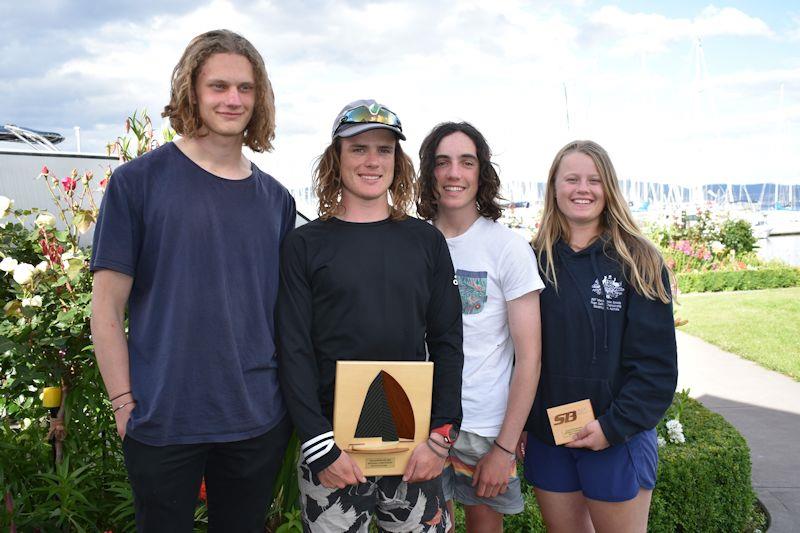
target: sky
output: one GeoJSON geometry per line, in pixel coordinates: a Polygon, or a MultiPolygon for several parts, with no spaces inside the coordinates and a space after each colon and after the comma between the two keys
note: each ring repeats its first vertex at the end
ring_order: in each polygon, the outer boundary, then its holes
{"type": "Polygon", "coordinates": [[[67,139],[58,147],[69,152],[76,149],[75,125],[80,127],[81,150],[102,153],[107,142],[122,134],[125,118],[136,110],[147,109],[158,127],[164,125],[159,115],[168,100],[170,75],[189,39],[205,31],[224,27],[245,35],[263,55],[276,96],[277,138],[273,152],[251,156],[260,167],[294,190],[310,185],[314,160],[330,141],[330,127],[337,112],[349,101],[372,97],[400,115],[408,139],[403,148],[416,159],[419,143],[435,124],[448,120],[466,120],[478,127],[489,141],[506,190],[521,196],[519,184],[545,180],[554,154],[571,139],[593,139],[607,149],[621,178],[682,184],[763,182],[800,183],[800,4],[791,1],[671,2],[641,1],[402,1],[380,2],[348,1],[181,0],[108,3],[91,1],[45,0],[0,3],[0,123],[62,133],[67,139]]]}

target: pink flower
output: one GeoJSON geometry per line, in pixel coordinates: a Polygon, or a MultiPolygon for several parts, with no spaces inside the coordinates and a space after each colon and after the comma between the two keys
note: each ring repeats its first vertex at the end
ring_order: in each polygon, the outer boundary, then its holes
{"type": "Polygon", "coordinates": [[[108,177],[104,177],[99,183],[99,189],[104,192],[109,181],[109,179],[108,177]]]}
{"type": "Polygon", "coordinates": [[[47,175],[49,174],[49,170],[47,166],[43,166],[41,170],[41,174],[43,175],[47,175]]]}
{"type": "Polygon", "coordinates": [[[76,189],[77,182],[74,178],[70,177],[65,177],[61,182],[63,188],[67,193],[71,193],[76,189]]]}

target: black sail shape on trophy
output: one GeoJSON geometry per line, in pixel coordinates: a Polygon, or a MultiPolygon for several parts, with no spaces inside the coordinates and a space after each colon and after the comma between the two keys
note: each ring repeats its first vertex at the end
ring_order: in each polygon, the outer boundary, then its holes
{"type": "Polygon", "coordinates": [[[405,392],[400,385],[391,375],[384,371],[380,371],[369,386],[359,418],[354,437],[359,438],[367,438],[380,437],[383,442],[396,441],[403,439],[414,440],[414,416],[411,404],[405,392]]]}

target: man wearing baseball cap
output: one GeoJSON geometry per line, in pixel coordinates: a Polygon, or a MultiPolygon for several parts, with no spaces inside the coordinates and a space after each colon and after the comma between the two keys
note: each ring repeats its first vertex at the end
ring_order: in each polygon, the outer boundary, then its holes
{"type": "Polygon", "coordinates": [[[304,527],[309,531],[367,531],[373,513],[381,529],[392,531],[446,531],[452,522],[445,509],[440,476],[450,444],[455,440],[461,417],[462,328],[460,298],[446,241],[436,228],[406,214],[414,199],[414,167],[398,142],[405,139],[399,117],[389,109],[373,100],[357,100],[344,107],[333,122],[332,141],[318,160],[313,176],[321,217],[289,233],[282,246],[277,318],[279,337],[279,372],[283,391],[301,443],[301,458],[298,469],[304,527]],[[434,362],[430,439],[415,449],[403,476],[365,477],[348,453],[336,447],[331,424],[336,360],[426,361],[434,362]]]}

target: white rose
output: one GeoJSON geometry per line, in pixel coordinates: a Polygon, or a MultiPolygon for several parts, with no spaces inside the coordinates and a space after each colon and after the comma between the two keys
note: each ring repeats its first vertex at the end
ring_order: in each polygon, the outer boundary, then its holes
{"type": "Polygon", "coordinates": [[[69,279],[72,280],[77,278],[85,267],[85,260],[82,254],[70,250],[62,255],[62,266],[69,279]]]}
{"type": "Polygon", "coordinates": [[[41,307],[43,302],[41,295],[37,295],[30,298],[23,298],[21,302],[23,307],[41,307]]]}
{"type": "Polygon", "coordinates": [[[18,264],[17,260],[10,257],[5,257],[0,263],[0,270],[7,272],[12,272],[16,268],[18,264]]]}
{"type": "Polygon", "coordinates": [[[13,277],[15,281],[21,285],[29,283],[32,279],[35,268],[33,265],[26,263],[20,263],[14,268],[13,273],[13,277]]]}
{"type": "Polygon", "coordinates": [[[666,445],[666,439],[662,436],[659,435],[657,438],[657,443],[658,447],[662,447],[666,445]]]}
{"type": "Polygon", "coordinates": [[[48,212],[44,212],[39,214],[35,220],[35,225],[41,228],[51,228],[55,226],[56,221],[55,216],[48,212]]]}
{"type": "Polygon", "coordinates": [[[7,216],[13,208],[14,202],[9,198],[5,196],[0,196],[0,218],[7,216]]]}
{"type": "Polygon", "coordinates": [[[36,265],[35,269],[40,272],[46,272],[49,267],[49,262],[47,261],[42,261],[36,265]]]}

